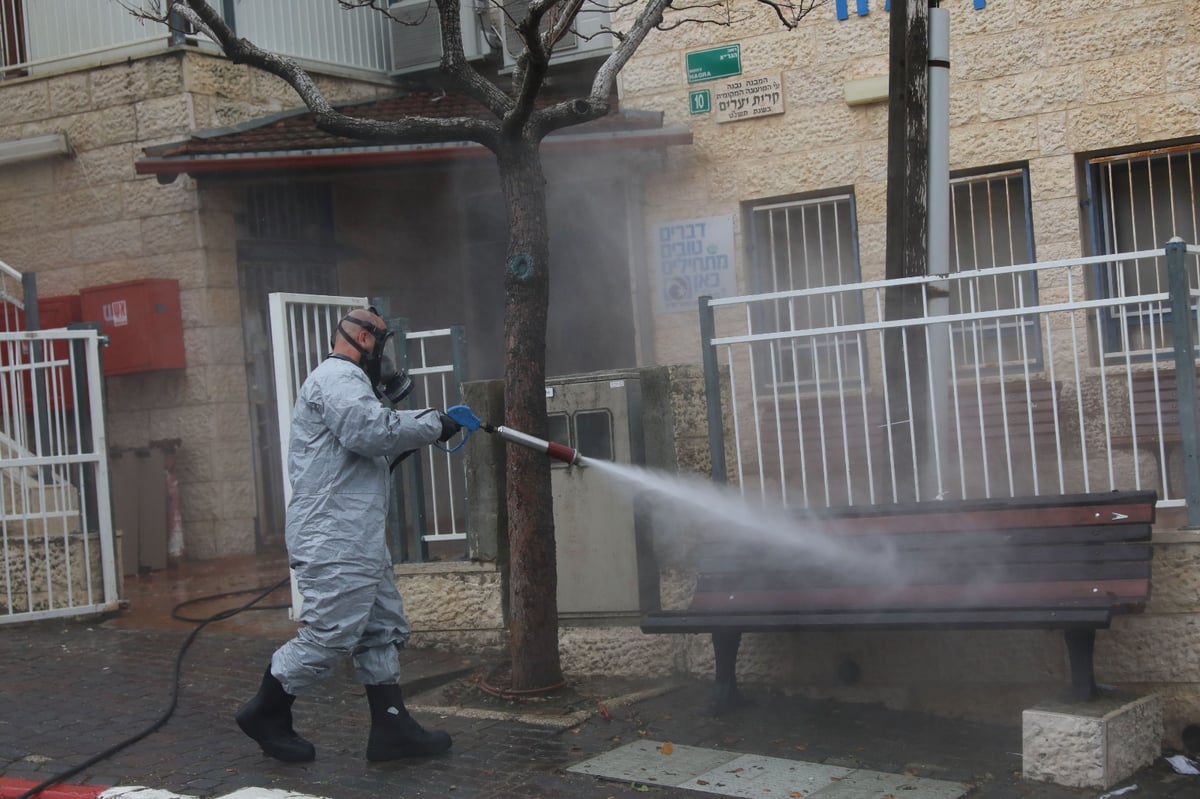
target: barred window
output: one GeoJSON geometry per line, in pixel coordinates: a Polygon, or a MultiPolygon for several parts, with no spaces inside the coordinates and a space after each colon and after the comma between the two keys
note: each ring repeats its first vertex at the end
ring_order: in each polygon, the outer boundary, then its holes
{"type": "MultiPolygon", "coordinates": [[[[951,201],[950,272],[957,273],[980,271],[979,276],[954,281],[951,296],[951,314],[965,314],[1022,308],[1036,304],[1036,280],[1032,274],[987,273],[995,268],[1030,263],[1035,260],[1027,168],[1021,167],[952,177],[950,184],[951,201]]],[[[952,327],[954,355],[959,366],[982,366],[993,369],[1024,364],[1035,364],[1041,359],[1036,319],[1029,317],[1007,316],[996,319],[958,322],[952,327]]]]}
{"type": "MultiPolygon", "coordinates": [[[[1088,202],[1095,254],[1102,255],[1162,248],[1174,235],[1194,244],[1200,225],[1196,198],[1200,177],[1200,145],[1193,144],[1092,158],[1087,163],[1088,202]]],[[[1103,353],[1147,355],[1153,350],[1168,351],[1172,341],[1168,312],[1162,302],[1135,302],[1106,311],[1101,328],[1103,353]]],[[[1165,259],[1148,257],[1115,264],[1102,271],[1094,289],[1100,297],[1133,297],[1167,291],[1165,259]]],[[[1192,285],[1197,285],[1197,277],[1192,275],[1192,285]]]]}
{"type": "MultiPolygon", "coordinates": [[[[845,193],[817,197],[757,204],[749,207],[752,277],[756,292],[768,293],[808,289],[858,282],[860,277],[854,195],[845,193]]],[[[768,370],[762,378],[784,383],[820,382],[824,376],[840,375],[842,380],[857,380],[863,366],[864,344],[861,336],[828,335],[788,341],[773,349],[773,362],[762,362],[758,368],[768,370]]],[[[862,296],[856,292],[842,292],[833,294],[781,299],[771,304],[755,322],[756,332],[775,332],[819,328],[863,322],[862,296]]]]}

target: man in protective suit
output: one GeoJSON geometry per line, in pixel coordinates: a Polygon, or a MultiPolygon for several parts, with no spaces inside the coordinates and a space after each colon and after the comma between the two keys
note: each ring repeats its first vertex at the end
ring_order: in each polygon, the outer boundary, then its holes
{"type": "Polygon", "coordinates": [[[288,459],[292,495],[286,514],[286,546],[303,603],[302,628],[274,653],[257,694],[235,715],[238,726],[270,756],[284,761],[303,762],[315,759],[315,747],[293,730],[291,707],[296,696],[327,676],[338,659],[351,655],[357,678],[365,685],[372,719],[366,755],[372,761],[443,753],[451,747],[451,737],[443,731],[426,731],[406,712],[399,683],[399,651],[411,633],[394,579],[385,533],[390,462],[421,446],[450,439],[460,426],[438,410],[399,411],[380,403],[382,396],[395,401],[407,393],[405,374],[396,372],[383,350],[391,334],[373,309],[357,309],[340,320],[331,355],[312,371],[302,386],[292,415],[288,459]]]}

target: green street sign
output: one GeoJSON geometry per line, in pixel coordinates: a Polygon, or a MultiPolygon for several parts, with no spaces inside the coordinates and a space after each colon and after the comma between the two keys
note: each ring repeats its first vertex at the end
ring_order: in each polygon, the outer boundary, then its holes
{"type": "Polygon", "coordinates": [[[709,113],[712,109],[711,98],[711,94],[709,89],[689,90],[689,113],[694,115],[697,114],[709,113]]]}
{"type": "Polygon", "coordinates": [[[685,55],[687,82],[694,83],[742,74],[740,51],[740,43],[688,53],[685,55]]]}

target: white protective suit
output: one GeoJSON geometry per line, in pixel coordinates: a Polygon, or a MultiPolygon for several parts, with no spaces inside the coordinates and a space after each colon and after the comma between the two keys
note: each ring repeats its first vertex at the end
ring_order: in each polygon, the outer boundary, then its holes
{"type": "Polygon", "coordinates": [[[383,407],[374,394],[368,377],[356,363],[332,356],[315,368],[302,385],[292,416],[288,460],[292,494],[286,516],[286,545],[303,603],[299,633],[274,653],[270,670],[289,694],[298,695],[325,677],[339,658],[352,654],[357,676],[365,686],[399,681],[398,647],[404,646],[410,631],[395,583],[386,537],[390,459],[437,440],[443,429],[437,410],[397,411],[383,407]]]}

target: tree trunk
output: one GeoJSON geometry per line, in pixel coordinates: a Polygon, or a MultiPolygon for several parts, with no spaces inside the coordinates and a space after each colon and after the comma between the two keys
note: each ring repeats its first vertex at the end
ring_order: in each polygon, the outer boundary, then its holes
{"type": "MultiPolygon", "coordinates": [[[[549,292],[548,230],[545,181],[537,143],[510,140],[497,152],[502,192],[508,213],[510,239],[505,266],[505,423],[514,429],[545,439],[548,435],[545,393],[545,359],[549,292]]],[[[510,548],[509,567],[511,686],[515,691],[550,687],[562,681],[558,637],[556,551],[550,480],[550,461],[545,455],[523,447],[509,445],[506,450],[507,507],[510,548]]]]}
{"type": "MultiPolygon", "coordinates": [[[[887,186],[886,277],[890,279],[926,275],[928,258],[928,0],[893,0],[890,12],[889,50],[889,105],[887,186]]],[[[886,376],[898,498],[903,502],[919,499],[915,481],[923,456],[928,398],[926,353],[924,328],[915,326],[889,330],[885,335],[886,376]]],[[[889,287],[885,297],[885,314],[888,319],[916,318],[923,315],[921,286],[889,287]]]]}

